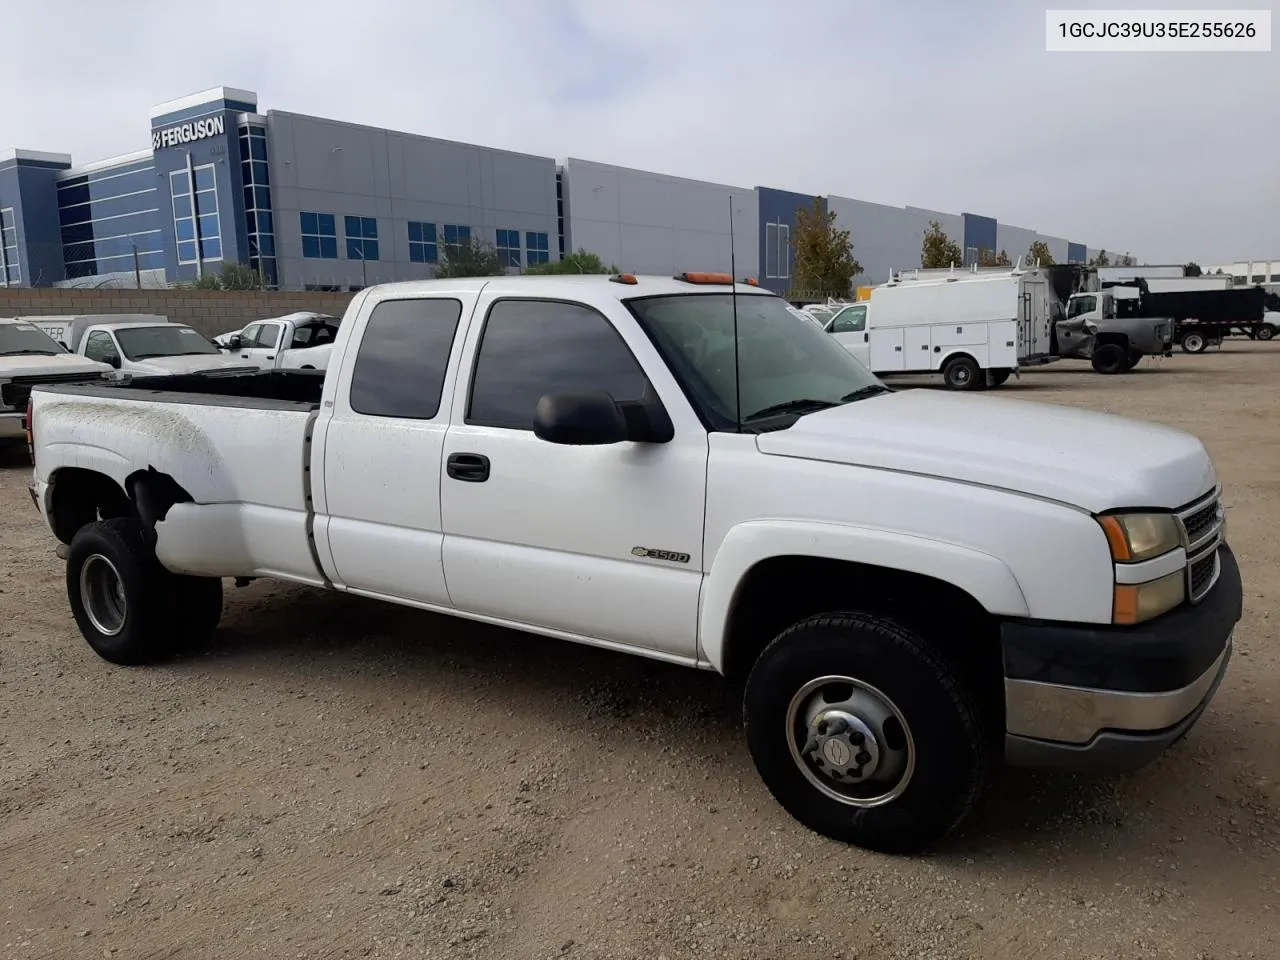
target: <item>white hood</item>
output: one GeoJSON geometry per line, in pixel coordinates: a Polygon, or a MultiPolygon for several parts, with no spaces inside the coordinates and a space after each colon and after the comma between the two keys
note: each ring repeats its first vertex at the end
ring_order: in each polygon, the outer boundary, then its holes
{"type": "Polygon", "coordinates": [[[256,365],[242,361],[238,356],[230,356],[223,354],[199,354],[178,356],[150,358],[132,363],[128,372],[137,375],[153,374],[158,375],[185,374],[213,370],[224,371],[236,369],[249,370],[257,370],[256,365]]]}
{"type": "Polygon", "coordinates": [[[87,359],[76,354],[67,353],[54,355],[34,355],[0,356],[0,380],[18,376],[84,373],[89,374],[110,372],[112,368],[107,364],[87,359]]]}
{"type": "Polygon", "coordinates": [[[992,397],[913,390],[882,395],[804,416],[788,429],[759,435],[756,444],[763,453],[877,468],[962,481],[1068,503],[1094,512],[1125,507],[1178,508],[1212,489],[1218,481],[1212,464],[1199,439],[1185,432],[1153,423],[1056,405],[992,397]]]}

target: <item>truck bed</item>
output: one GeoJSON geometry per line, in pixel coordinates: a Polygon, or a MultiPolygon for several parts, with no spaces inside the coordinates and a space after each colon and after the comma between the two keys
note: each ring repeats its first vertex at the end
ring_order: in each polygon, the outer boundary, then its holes
{"type": "Polygon", "coordinates": [[[255,409],[318,409],[323,389],[324,371],[273,370],[242,373],[201,373],[131,378],[119,381],[57,385],[50,383],[31,384],[44,392],[133,399],[159,400],[171,403],[192,403],[255,409]]]}
{"type": "Polygon", "coordinates": [[[38,495],[43,502],[45,488],[59,486],[58,468],[105,474],[124,491],[139,472],[162,474],[183,492],[156,525],[158,557],[173,572],[213,576],[275,576],[308,583],[324,583],[310,544],[310,437],[320,403],[323,372],[271,372],[242,374],[195,374],[131,379],[107,384],[38,386],[32,392],[33,430],[41,450],[58,452],[37,464],[38,495]]]}

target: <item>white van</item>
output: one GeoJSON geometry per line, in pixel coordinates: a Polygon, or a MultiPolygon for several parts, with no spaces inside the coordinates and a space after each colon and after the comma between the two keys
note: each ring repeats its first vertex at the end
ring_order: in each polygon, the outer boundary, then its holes
{"type": "Polygon", "coordinates": [[[1051,321],[1056,297],[1046,276],[1038,271],[1011,270],[997,274],[958,273],[953,275],[901,276],[884,285],[873,288],[869,299],[844,307],[827,322],[826,329],[862,363],[877,374],[942,372],[947,387],[963,390],[1002,385],[1020,367],[1051,362],[1051,321]]]}

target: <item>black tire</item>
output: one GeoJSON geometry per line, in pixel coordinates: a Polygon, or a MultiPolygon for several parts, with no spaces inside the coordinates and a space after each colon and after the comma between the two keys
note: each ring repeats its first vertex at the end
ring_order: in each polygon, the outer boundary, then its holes
{"type": "Polygon", "coordinates": [[[1142,351],[1131,350],[1128,355],[1126,362],[1125,371],[1129,371],[1135,368],[1140,362],[1143,356],[1142,351]]]}
{"type": "Polygon", "coordinates": [[[962,822],[980,798],[989,774],[991,738],[984,731],[981,712],[955,670],[922,639],[890,620],[859,613],[831,613],[809,618],[784,631],[763,651],[746,681],[744,720],[749,747],[758,772],[777,801],[799,822],[830,838],[885,853],[912,853],[937,841],[962,822]],[[792,753],[792,739],[800,751],[803,726],[789,727],[788,718],[792,703],[806,685],[828,676],[847,677],[871,686],[890,699],[905,721],[906,736],[893,732],[890,719],[874,729],[879,757],[888,758],[893,736],[913,747],[914,767],[899,793],[887,790],[880,805],[858,806],[831,796],[809,778],[835,783],[810,763],[807,774],[792,753]]]}
{"type": "Polygon", "coordinates": [[[1180,344],[1182,350],[1187,353],[1202,353],[1208,348],[1208,339],[1203,334],[1196,332],[1188,332],[1182,336],[1180,344]]]}
{"type": "Polygon", "coordinates": [[[983,372],[975,360],[966,356],[958,356],[947,361],[942,370],[945,384],[949,389],[958,390],[974,390],[979,389],[985,384],[983,372]]]}
{"type": "Polygon", "coordinates": [[[1268,341],[1275,336],[1275,328],[1265,324],[1257,328],[1256,333],[1256,339],[1264,341],[1268,341]]]}
{"type": "Polygon", "coordinates": [[[66,569],[67,596],[78,627],[91,648],[106,661],[122,665],[134,665],[154,661],[161,652],[167,624],[169,575],[159,564],[141,526],[136,520],[119,518],[90,523],[80,528],[70,543],[66,569]]]}
{"type": "Polygon", "coordinates": [[[1091,365],[1095,372],[1106,375],[1119,374],[1129,369],[1128,362],[1128,353],[1124,348],[1116,344],[1103,344],[1095,350],[1091,359],[1091,365]]]}

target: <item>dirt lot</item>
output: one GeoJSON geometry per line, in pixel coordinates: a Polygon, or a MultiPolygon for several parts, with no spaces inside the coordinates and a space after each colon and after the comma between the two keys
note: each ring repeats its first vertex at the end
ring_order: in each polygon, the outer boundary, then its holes
{"type": "Polygon", "coordinates": [[[1066,362],[1009,383],[1005,395],[1130,414],[1187,428],[1205,440],[1225,483],[1231,534],[1246,580],[1246,615],[1237,635],[1238,656],[1219,696],[1191,736],[1149,769],[1112,781],[1008,772],[966,830],[927,858],[893,859],[830,843],[793,823],[758,783],[740,732],[737,702],[718,677],[265,581],[232,593],[217,641],[198,655],[160,667],[121,670],[96,658],[76,633],[65,602],[61,565],[28,499],[25,450],[7,457],[0,484],[0,958],[189,957],[831,958],[1271,958],[1280,955],[1280,657],[1275,644],[1280,562],[1280,346],[1231,343],[1220,353],[1147,362],[1129,377],[1103,378],[1066,362]]]}

